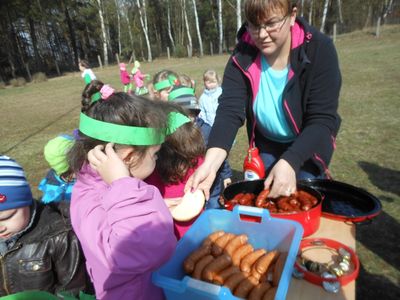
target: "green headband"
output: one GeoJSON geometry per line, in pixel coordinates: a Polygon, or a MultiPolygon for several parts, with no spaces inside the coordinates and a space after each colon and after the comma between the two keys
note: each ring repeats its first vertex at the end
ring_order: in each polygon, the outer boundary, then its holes
{"type": "Polygon", "coordinates": [[[87,136],[100,140],[108,142],[112,142],[120,144],[144,146],[163,144],[165,139],[165,135],[161,129],[153,128],[129,126],[110,123],[94,119],[82,113],[81,112],[80,119],[79,130],[87,136]]]}
{"type": "Polygon", "coordinates": [[[169,101],[173,100],[183,95],[190,95],[194,96],[195,94],[194,90],[192,88],[184,87],[180,87],[182,88],[178,88],[170,92],[168,98],[169,101]]]}
{"type": "Polygon", "coordinates": [[[94,103],[101,99],[101,94],[102,93],[98,92],[96,93],[91,96],[91,103],[94,103]]]}
{"type": "Polygon", "coordinates": [[[164,89],[175,85],[177,80],[177,78],[173,75],[169,75],[165,80],[158,82],[154,84],[154,89],[158,91],[160,91],[164,89]]]}
{"type": "MultiPolygon", "coordinates": [[[[162,144],[165,139],[165,134],[162,129],[130,126],[110,123],[94,119],[82,113],[80,113],[80,119],[79,130],[87,136],[100,140],[108,142],[112,142],[120,144],[145,146],[162,144]]],[[[177,112],[171,112],[168,116],[168,128],[166,134],[169,135],[176,131],[181,126],[191,121],[187,116],[177,112]]]]}

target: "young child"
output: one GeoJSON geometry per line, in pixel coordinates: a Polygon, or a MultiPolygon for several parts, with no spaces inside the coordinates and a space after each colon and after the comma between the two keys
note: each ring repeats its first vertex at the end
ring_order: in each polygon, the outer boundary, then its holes
{"type": "Polygon", "coordinates": [[[24,172],[20,165],[7,156],[0,156],[0,252],[2,271],[0,275],[1,286],[0,296],[24,291],[35,290],[47,291],[54,294],[62,291],[69,292],[75,295],[86,288],[86,275],[83,256],[77,239],[68,222],[68,209],[61,211],[58,206],[49,206],[33,200],[30,187],[28,183],[24,172]]]}
{"type": "Polygon", "coordinates": [[[168,96],[173,86],[178,85],[180,85],[179,77],[178,74],[173,71],[169,70],[162,70],[154,75],[153,80],[154,98],[160,100],[164,101],[168,101],[168,96]]]}
{"type": "MultiPolygon", "coordinates": [[[[211,126],[205,122],[202,118],[199,117],[200,109],[196,98],[194,94],[194,90],[183,86],[174,86],[169,93],[168,96],[169,101],[176,103],[182,106],[188,110],[190,116],[194,123],[200,130],[202,134],[205,144],[207,144],[208,140],[211,130],[211,126]]],[[[206,209],[215,208],[220,208],[218,200],[222,191],[222,189],[231,183],[232,171],[227,160],[226,159],[222,166],[218,172],[216,178],[210,191],[210,197],[206,204],[206,209]]]]}
{"type": "Polygon", "coordinates": [[[50,140],[44,147],[44,156],[51,169],[48,172],[45,178],[41,180],[38,189],[44,193],[41,200],[44,203],[64,201],[70,201],[71,197],[72,188],[75,182],[75,177],[68,164],[67,158],[67,154],[74,144],[74,137],[69,135],[61,135],[50,140]]]}
{"type": "Polygon", "coordinates": [[[172,217],[160,193],[156,187],[146,184],[143,180],[153,172],[156,164],[157,154],[164,139],[167,122],[167,116],[156,102],[137,96],[131,96],[123,92],[115,93],[109,85],[103,85],[100,90],[102,99],[93,104],[86,112],[80,114],[79,136],[69,154],[70,166],[77,175],[77,181],[72,192],[71,209],[72,225],[81,243],[86,259],[86,265],[96,291],[96,299],[163,299],[163,291],[151,283],[151,272],[157,269],[171,257],[176,245],[172,217]]]}
{"type": "Polygon", "coordinates": [[[79,65],[78,63],[79,69],[82,73],[81,75],[84,80],[86,84],[89,84],[91,81],[96,79],[96,77],[92,70],[91,69],[88,62],[85,60],[79,60],[79,65]]]}
{"type": "Polygon", "coordinates": [[[200,97],[199,102],[201,111],[199,117],[203,119],[207,123],[211,126],[214,124],[215,114],[216,116],[216,111],[218,107],[218,99],[222,92],[220,85],[219,87],[220,82],[219,77],[216,71],[212,70],[208,70],[203,73],[204,89],[203,93],[200,97]]]}
{"type": "MultiPolygon", "coordinates": [[[[155,172],[144,181],[150,184],[155,185],[160,191],[169,208],[172,209],[181,202],[184,195],[184,189],[187,179],[202,162],[205,151],[205,146],[202,135],[199,129],[188,119],[187,123],[183,124],[178,128],[172,134],[168,135],[159,152],[155,172]]],[[[185,222],[174,220],[175,235],[179,240],[183,236],[197,218],[197,216],[190,220],[185,222]]],[[[165,111],[175,111],[183,114],[187,113],[179,106],[173,105],[167,102],[165,111]]]]}
{"type": "Polygon", "coordinates": [[[131,72],[131,73],[133,76],[132,78],[136,86],[135,93],[137,95],[143,95],[148,94],[148,90],[146,86],[144,84],[144,80],[150,77],[150,75],[148,74],[143,74],[140,69],[140,63],[137,61],[134,62],[134,67],[131,72]]]}
{"type": "Polygon", "coordinates": [[[132,90],[132,85],[130,76],[126,69],[126,65],[125,63],[121,63],[119,64],[120,72],[120,76],[121,82],[124,86],[124,92],[130,94],[132,90]]]}

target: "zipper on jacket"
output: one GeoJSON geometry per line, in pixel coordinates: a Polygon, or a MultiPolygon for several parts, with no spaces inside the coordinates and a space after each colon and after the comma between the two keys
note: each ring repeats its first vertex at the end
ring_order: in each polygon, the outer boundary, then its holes
{"type": "Polygon", "coordinates": [[[23,245],[19,243],[16,247],[12,249],[5,253],[3,254],[5,255],[0,256],[0,260],[1,270],[3,278],[3,287],[7,295],[11,294],[8,286],[6,268],[5,259],[6,255],[21,248],[22,246],[23,245]]]}

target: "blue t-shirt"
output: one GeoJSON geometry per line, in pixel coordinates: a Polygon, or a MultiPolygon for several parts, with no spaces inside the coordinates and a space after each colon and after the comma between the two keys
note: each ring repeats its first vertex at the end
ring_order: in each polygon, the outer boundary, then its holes
{"type": "Polygon", "coordinates": [[[295,137],[294,133],[287,122],[284,112],[282,95],[287,81],[289,68],[287,67],[282,70],[275,70],[270,67],[264,56],[261,59],[262,69],[259,90],[254,103],[253,108],[256,118],[258,130],[268,139],[278,142],[291,142],[295,137]]]}

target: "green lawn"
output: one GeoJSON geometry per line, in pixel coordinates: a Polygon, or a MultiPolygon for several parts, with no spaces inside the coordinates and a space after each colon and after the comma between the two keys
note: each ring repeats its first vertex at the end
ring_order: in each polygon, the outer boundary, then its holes
{"type": "MultiPolygon", "coordinates": [[[[335,179],[364,188],[380,198],[383,206],[383,213],[370,224],[357,226],[357,250],[362,266],[357,285],[357,299],[400,299],[400,248],[398,240],[400,229],[400,140],[398,132],[400,128],[399,108],[400,92],[400,26],[383,27],[381,37],[377,39],[368,31],[352,33],[338,37],[336,42],[343,78],[343,85],[339,108],[343,121],[337,141],[337,147],[331,166],[331,171],[335,179]]],[[[46,172],[47,166],[42,154],[45,143],[50,139],[61,133],[69,133],[77,126],[83,82],[79,73],[73,73],[41,83],[33,84],[18,88],[8,88],[0,90],[1,120],[3,125],[0,129],[1,140],[0,153],[13,157],[23,166],[26,171],[36,197],[38,197],[37,185],[46,172]]],[[[201,79],[203,71],[208,68],[213,68],[222,74],[228,55],[190,59],[155,60],[152,64],[142,63],[142,71],[152,74],[164,68],[168,68],[189,75],[198,82],[197,94],[201,92],[201,79]]],[[[237,179],[241,178],[240,171],[246,145],[246,139],[242,128],[229,158],[237,179]]],[[[114,65],[107,68],[94,70],[100,79],[121,89],[118,66],[114,65]]]]}

